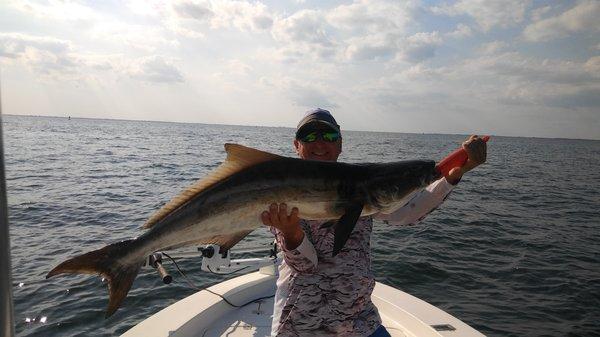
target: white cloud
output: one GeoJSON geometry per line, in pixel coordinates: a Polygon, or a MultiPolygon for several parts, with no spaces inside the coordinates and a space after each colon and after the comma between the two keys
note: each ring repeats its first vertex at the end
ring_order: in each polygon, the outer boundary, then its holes
{"type": "Polygon", "coordinates": [[[262,31],[270,29],[273,23],[273,18],[267,7],[263,4],[259,2],[214,0],[207,1],[183,0],[172,4],[172,10],[167,12],[167,16],[165,20],[170,22],[169,26],[174,27],[174,30],[190,35],[190,31],[199,31],[201,35],[208,25],[211,29],[228,28],[233,27],[243,31],[262,31]],[[197,23],[206,24],[198,26],[197,23]]]}
{"type": "Polygon", "coordinates": [[[319,58],[331,58],[336,52],[337,44],[330,36],[329,32],[331,28],[326,21],[322,12],[311,10],[301,10],[286,18],[277,20],[274,25],[272,31],[273,38],[288,49],[287,53],[303,55],[319,58]]]}
{"type": "Polygon", "coordinates": [[[327,46],[331,45],[332,41],[327,32],[328,28],[328,24],[321,12],[313,10],[301,10],[286,18],[277,21],[272,33],[275,39],[282,42],[305,43],[327,46]]]}
{"type": "Polygon", "coordinates": [[[539,117],[544,116],[544,111],[579,111],[586,115],[596,110],[600,104],[600,57],[592,57],[586,62],[544,60],[525,56],[514,51],[501,54],[487,55],[466,59],[458,63],[437,67],[430,67],[421,63],[399,71],[393,71],[376,80],[363,82],[354,90],[358,95],[371,100],[373,104],[401,111],[438,111],[442,105],[447,111],[465,110],[475,106],[488,111],[505,111],[507,104],[512,106],[539,112],[539,117]]]}
{"type": "Polygon", "coordinates": [[[465,24],[459,23],[454,31],[448,33],[445,35],[454,38],[463,38],[472,36],[473,32],[471,28],[465,24]]]}
{"type": "Polygon", "coordinates": [[[9,5],[18,10],[33,16],[40,18],[61,21],[88,21],[97,19],[99,16],[92,8],[83,5],[78,1],[64,0],[66,1],[54,0],[48,0],[43,3],[35,1],[23,0],[16,1],[9,1],[9,5]]]}
{"type": "Polygon", "coordinates": [[[398,50],[398,43],[399,37],[391,34],[384,35],[383,33],[378,35],[369,35],[363,37],[351,38],[346,41],[348,45],[345,52],[346,59],[347,58],[354,61],[369,60],[386,59],[393,58],[396,54],[398,50]]]}
{"type": "Polygon", "coordinates": [[[0,33],[0,56],[12,58],[18,58],[24,56],[27,48],[33,48],[50,52],[56,54],[64,54],[72,49],[70,41],[62,40],[51,37],[40,37],[17,33],[0,33]]]}
{"type": "Polygon", "coordinates": [[[442,39],[437,31],[433,32],[420,32],[408,37],[402,44],[402,50],[399,56],[404,60],[412,62],[420,62],[435,56],[436,48],[442,43],[442,39]]]}
{"type": "Polygon", "coordinates": [[[229,73],[235,75],[247,75],[252,69],[252,67],[246,63],[240,60],[235,59],[227,62],[226,68],[228,72],[229,73]]]}
{"type": "Polygon", "coordinates": [[[413,22],[413,17],[417,7],[413,1],[400,2],[396,1],[374,0],[360,0],[348,5],[341,5],[333,9],[326,14],[325,18],[329,24],[337,29],[336,35],[341,37],[340,45],[344,46],[343,57],[348,60],[356,61],[392,59],[399,52],[399,44],[403,37],[409,24],[413,22]]]}
{"type": "Polygon", "coordinates": [[[279,91],[293,102],[293,104],[304,108],[312,108],[316,107],[329,108],[339,107],[332,98],[335,94],[333,89],[329,85],[319,82],[312,81],[308,82],[299,80],[294,78],[286,77],[281,77],[271,77],[273,78],[263,77],[260,78],[260,83],[270,91],[274,89],[279,91]]]}
{"type": "Polygon", "coordinates": [[[135,61],[131,65],[129,71],[130,76],[133,78],[149,82],[162,83],[175,83],[184,81],[183,75],[181,73],[175,66],[172,61],[168,60],[161,56],[154,55],[154,56],[145,57],[135,61]]]}
{"type": "Polygon", "coordinates": [[[208,22],[215,14],[210,8],[210,3],[205,2],[203,3],[196,3],[187,1],[185,2],[177,2],[172,5],[174,11],[180,16],[184,18],[189,18],[194,19],[200,21],[204,21],[208,22]]]}
{"type": "Polygon", "coordinates": [[[461,15],[468,15],[472,17],[485,32],[496,26],[505,27],[513,26],[523,21],[525,16],[525,12],[531,0],[460,0],[452,5],[436,6],[431,8],[432,13],[452,16],[461,15]]]}
{"type": "Polygon", "coordinates": [[[600,78],[600,56],[594,56],[587,60],[585,64],[584,65],[585,70],[590,74],[595,77],[600,78]]]}
{"type": "Polygon", "coordinates": [[[391,32],[396,34],[403,33],[408,24],[413,21],[412,17],[416,6],[412,1],[401,1],[367,0],[360,0],[348,5],[340,5],[329,12],[326,17],[328,22],[337,28],[354,31],[364,31],[372,33],[391,32]]]}
{"type": "Polygon", "coordinates": [[[531,20],[534,21],[538,21],[544,18],[544,16],[552,10],[552,6],[548,6],[550,5],[546,6],[545,6],[533,9],[532,11],[531,9],[531,20]]]}
{"type": "Polygon", "coordinates": [[[509,45],[507,42],[503,41],[496,40],[491,42],[482,44],[478,49],[478,50],[480,54],[489,55],[497,54],[497,53],[506,49],[509,45]]]}
{"type": "Polygon", "coordinates": [[[80,61],[76,56],[72,54],[72,45],[70,41],[62,40],[50,37],[44,37],[15,33],[0,33],[0,56],[5,58],[10,59],[14,62],[20,62],[31,70],[40,74],[49,75],[60,73],[72,73],[76,71],[80,61]]]}
{"type": "Polygon", "coordinates": [[[560,108],[593,108],[600,100],[600,77],[598,71],[599,60],[592,58],[585,63],[569,61],[543,60],[524,56],[515,52],[498,55],[488,56],[468,60],[455,68],[448,68],[448,78],[463,81],[476,78],[480,90],[487,91],[480,94],[489,97],[495,97],[500,102],[515,104],[527,104],[560,108]]]}
{"type": "Polygon", "coordinates": [[[159,17],[165,15],[168,9],[168,5],[165,1],[161,0],[126,0],[125,3],[126,7],[133,13],[140,16],[159,17]]]}
{"type": "MultiPolygon", "coordinates": [[[[91,40],[123,45],[150,52],[154,51],[161,46],[171,48],[177,45],[177,41],[165,37],[166,29],[152,23],[142,25],[138,24],[127,23],[117,16],[107,15],[91,7],[83,5],[77,1],[62,1],[52,0],[44,2],[25,1],[10,2],[13,8],[36,18],[37,24],[51,26],[68,24],[71,28],[87,34],[86,38],[91,40]]],[[[160,15],[165,13],[167,8],[163,2],[139,1],[135,0],[127,3],[128,8],[135,14],[142,15],[160,15]]]]}
{"type": "Polygon", "coordinates": [[[541,20],[527,26],[523,32],[524,39],[531,41],[545,41],[568,36],[573,33],[582,32],[588,32],[593,33],[600,32],[600,2],[596,0],[580,1],[576,6],[557,16],[541,20]]]}
{"type": "Polygon", "coordinates": [[[546,59],[542,60],[531,57],[526,57],[517,52],[508,52],[499,55],[485,56],[470,60],[464,64],[465,69],[469,69],[476,74],[491,74],[494,76],[502,76],[506,78],[520,79],[528,83],[541,82],[560,84],[561,83],[575,85],[593,84],[598,81],[585,71],[584,63],[569,61],[554,60],[546,59]]]}
{"type": "Polygon", "coordinates": [[[121,55],[84,54],[76,51],[71,42],[50,37],[42,37],[12,33],[0,33],[0,56],[7,62],[18,62],[24,65],[34,73],[58,80],[76,80],[80,81],[92,79],[99,73],[118,76],[127,75],[132,78],[149,82],[183,82],[184,78],[179,70],[174,66],[173,62],[156,55],[134,59],[128,58],[121,55]]]}
{"type": "Polygon", "coordinates": [[[112,20],[99,22],[89,29],[89,36],[95,41],[102,41],[121,46],[126,46],[150,53],[154,53],[157,49],[166,48],[171,49],[179,46],[179,42],[175,39],[170,39],[166,38],[167,34],[164,28],[156,26],[129,24],[119,21],[112,20]]]}

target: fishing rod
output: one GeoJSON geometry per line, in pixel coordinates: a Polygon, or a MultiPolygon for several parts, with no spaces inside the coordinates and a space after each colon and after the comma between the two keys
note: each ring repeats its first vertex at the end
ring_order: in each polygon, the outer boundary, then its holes
{"type": "Polygon", "coordinates": [[[4,151],[3,142],[3,135],[1,95],[0,89],[0,303],[0,337],[13,337],[15,334],[13,310],[12,284],[11,275],[10,242],[6,190],[4,151]]]}

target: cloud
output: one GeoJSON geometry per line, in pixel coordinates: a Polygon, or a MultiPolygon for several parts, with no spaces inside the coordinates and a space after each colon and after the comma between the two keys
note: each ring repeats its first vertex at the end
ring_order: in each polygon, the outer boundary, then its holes
{"type": "Polygon", "coordinates": [[[356,61],[393,59],[400,50],[399,45],[406,33],[407,27],[414,21],[413,17],[418,7],[413,1],[400,2],[396,1],[368,0],[360,0],[348,5],[341,5],[333,9],[326,14],[325,18],[330,25],[336,29],[336,36],[341,36],[340,44],[344,50],[340,55],[347,60],[356,61]]]}
{"type": "MultiPolygon", "coordinates": [[[[401,49],[400,45],[406,37],[406,29],[414,20],[414,16],[419,8],[414,1],[358,0],[350,4],[343,4],[328,10],[300,10],[286,17],[276,19],[271,33],[275,41],[280,44],[279,54],[282,59],[293,60],[307,59],[343,62],[348,61],[389,60],[395,58],[401,49]]],[[[406,51],[412,55],[413,51],[406,51]]]]}
{"type": "Polygon", "coordinates": [[[444,34],[447,36],[458,39],[472,36],[473,32],[471,28],[465,24],[459,23],[454,31],[444,34]]]}
{"type": "Polygon", "coordinates": [[[437,31],[433,32],[421,32],[408,37],[403,43],[402,50],[399,56],[403,59],[410,62],[421,62],[427,59],[434,57],[436,48],[442,43],[442,39],[437,31]]]}
{"type": "Polygon", "coordinates": [[[498,55],[486,55],[478,58],[467,60],[462,64],[452,68],[448,68],[447,80],[462,82],[476,80],[480,88],[474,89],[480,91],[477,95],[495,97],[499,102],[515,105],[532,105],[559,108],[597,108],[598,99],[593,96],[600,94],[600,58],[591,58],[585,63],[581,62],[540,59],[524,56],[516,52],[511,52],[498,55]]]}
{"type": "Polygon", "coordinates": [[[497,54],[497,53],[506,49],[509,45],[507,42],[503,41],[495,40],[497,41],[494,41],[482,44],[478,49],[479,54],[490,55],[497,54]]]}
{"type": "Polygon", "coordinates": [[[160,49],[164,48],[171,49],[179,46],[179,41],[172,38],[166,38],[167,34],[166,30],[162,27],[145,25],[129,24],[119,21],[103,21],[97,23],[89,29],[89,37],[97,42],[100,41],[106,42],[120,46],[125,46],[149,53],[153,53],[160,49]]]}
{"type": "Polygon", "coordinates": [[[172,83],[183,82],[184,78],[179,70],[169,61],[160,56],[151,56],[133,59],[118,55],[83,54],[76,51],[72,42],[49,37],[44,37],[13,33],[0,33],[0,56],[6,60],[23,64],[35,73],[59,80],[81,80],[92,79],[99,71],[112,75],[127,75],[135,79],[150,82],[172,83]]]}
{"type": "Polygon", "coordinates": [[[541,20],[527,26],[523,32],[523,37],[527,40],[536,42],[541,41],[546,41],[554,39],[566,37],[573,33],[582,32],[600,32],[600,2],[595,0],[589,1],[581,1],[572,8],[557,16],[541,20]]]}
{"type": "Polygon", "coordinates": [[[206,29],[235,28],[241,31],[262,31],[269,30],[273,24],[273,18],[267,7],[263,4],[259,2],[215,0],[209,1],[184,0],[173,3],[171,7],[172,11],[167,11],[164,19],[173,30],[184,35],[192,36],[196,34],[203,35],[206,29]]]}
{"type": "Polygon", "coordinates": [[[154,55],[154,56],[145,57],[135,61],[130,65],[129,73],[132,78],[148,82],[163,83],[175,83],[184,82],[184,78],[180,71],[174,66],[173,62],[168,60],[161,56],[154,55]]]}
{"type": "Polygon", "coordinates": [[[549,6],[545,6],[533,9],[532,11],[531,9],[531,20],[534,21],[538,21],[542,19],[543,19],[544,16],[552,10],[552,6],[551,6],[547,5],[549,6]]]}
{"type": "Polygon", "coordinates": [[[305,86],[295,85],[290,88],[288,93],[293,102],[297,105],[302,107],[309,108],[317,107],[330,108],[335,108],[339,106],[331,100],[326,94],[317,88],[309,86],[305,86]]]}
{"type": "Polygon", "coordinates": [[[460,0],[452,5],[434,6],[429,9],[435,14],[452,16],[463,15],[467,15],[473,18],[484,31],[488,31],[494,27],[499,26],[504,28],[512,26],[521,22],[524,20],[526,8],[528,7],[532,0],[460,0]]]}
{"type": "Polygon", "coordinates": [[[559,92],[543,96],[543,103],[549,106],[564,108],[568,109],[573,108],[592,108],[597,110],[600,105],[600,87],[595,88],[579,88],[572,90],[559,92]]]}
{"type": "Polygon", "coordinates": [[[326,15],[327,21],[333,26],[339,29],[361,32],[377,33],[381,32],[388,33],[392,32],[396,34],[404,32],[408,24],[412,22],[414,13],[416,6],[412,1],[401,1],[359,0],[351,4],[337,6],[326,15]]]}
{"type": "Polygon", "coordinates": [[[270,29],[273,23],[272,15],[268,10],[266,6],[260,2],[236,1],[229,1],[221,0],[211,2],[213,10],[215,14],[211,21],[212,28],[230,27],[234,27],[242,31],[260,31],[270,29]]]}
{"type": "Polygon", "coordinates": [[[312,81],[310,82],[305,82],[289,77],[274,77],[270,78],[266,77],[261,77],[259,82],[270,91],[274,89],[281,91],[281,93],[287,97],[296,105],[305,108],[312,108],[316,107],[329,108],[335,108],[339,106],[331,99],[334,94],[333,89],[329,86],[325,84],[312,81]]]}
{"type": "Polygon", "coordinates": [[[18,10],[33,16],[47,20],[68,21],[89,21],[98,19],[99,15],[91,8],[82,4],[78,1],[73,1],[67,0],[63,1],[57,0],[50,0],[43,2],[24,0],[17,1],[9,1],[8,4],[18,10]]]}
{"type": "Polygon", "coordinates": [[[546,59],[542,60],[536,58],[524,56],[517,52],[508,52],[499,55],[485,56],[478,58],[467,60],[463,65],[463,70],[469,72],[481,75],[491,75],[499,80],[502,78],[507,78],[518,79],[523,82],[529,83],[538,82],[537,85],[541,83],[581,85],[598,83],[598,79],[596,78],[586,70],[586,63],[546,59]]]}
{"type": "Polygon", "coordinates": [[[286,42],[307,43],[316,45],[327,46],[333,45],[328,33],[329,26],[323,15],[320,11],[310,10],[301,10],[282,20],[278,20],[272,32],[275,39],[282,42],[286,42]]]}
{"type": "Polygon", "coordinates": [[[15,33],[0,33],[0,57],[11,60],[15,62],[20,62],[36,73],[47,75],[74,73],[81,63],[77,56],[73,55],[71,52],[73,48],[70,41],[57,39],[52,37],[44,37],[15,33]]]}
{"type": "Polygon", "coordinates": [[[40,37],[17,33],[0,33],[0,56],[12,58],[17,58],[24,57],[28,48],[36,49],[49,52],[55,54],[64,54],[73,48],[72,47],[70,41],[62,40],[51,37],[40,37]]]}
{"type": "Polygon", "coordinates": [[[125,3],[126,7],[135,15],[150,17],[160,17],[165,15],[168,11],[168,3],[162,0],[126,0],[125,3]]]}
{"type": "Polygon", "coordinates": [[[204,21],[208,22],[215,14],[210,8],[210,4],[208,3],[179,2],[172,5],[173,9],[175,13],[184,18],[189,18],[194,19],[200,21],[204,21]]]}
{"type": "Polygon", "coordinates": [[[272,35],[276,42],[280,43],[288,49],[288,53],[311,56],[318,58],[331,58],[336,52],[337,44],[330,36],[331,27],[327,22],[322,12],[313,10],[301,10],[286,18],[275,21],[272,31],[272,35]]]}
{"type": "Polygon", "coordinates": [[[399,37],[392,34],[382,35],[372,35],[348,39],[345,43],[348,43],[345,53],[346,58],[355,61],[386,59],[393,58],[398,51],[398,43],[399,37]]]}
{"type": "Polygon", "coordinates": [[[600,93],[600,56],[591,58],[584,62],[539,59],[523,55],[517,52],[505,52],[500,54],[496,52],[465,59],[457,63],[434,67],[419,63],[404,69],[399,69],[359,85],[354,89],[357,97],[361,96],[375,105],[380,105],[385,109],[390,106],[400,111],[438,111],[442,105],[449,111],[464,111],[470,107],[481,107],[491,111],[506,111],[505,105],[513,106],[512,111],[518,107],[532,111],[539,111],[541,117],[548,110],[567,112],[576,110],[585,114],[590,114],[598,109],[600,93]]]}
{"type": "Polygon", "coordinates": [[[348,45],[345,52],[345,56],[349,59],[354,61],[375,60],[382,60],[396,58],[404,61],[416,63],[421,62],[434,57],[437,47],[442,44],[443,40],[438,31],[432,32],[420,32],[410,36],[406,37],[394,34],[389,34],[369,35],[364,37],[352,38],[346,41],[348,45]]]}
{"type": "Polygon", "coordinates": [[[584,63],[584,68],[587,72],[593,76],[600,78],[600,56],[594,56],[587,60],[585,64],[584,63]]]}

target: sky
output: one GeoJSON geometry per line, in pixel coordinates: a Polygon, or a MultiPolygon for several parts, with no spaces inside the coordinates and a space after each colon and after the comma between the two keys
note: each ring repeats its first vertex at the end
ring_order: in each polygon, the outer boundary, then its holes
{"type": "Polygon", "coordinates": [[[556,1],[511,0],[403,1],[368,0],[346,1],[255,1],[189,0],[177,1],[133,0],[117,1],[1,0],[0,5],[0,75],[2,114],[15,114],[294,127],[306,110],[318,107],[330,109],[344,130],[385,131],[419,133],[486,134],[513,136],[600,139],[600,0],[556,1]]]}

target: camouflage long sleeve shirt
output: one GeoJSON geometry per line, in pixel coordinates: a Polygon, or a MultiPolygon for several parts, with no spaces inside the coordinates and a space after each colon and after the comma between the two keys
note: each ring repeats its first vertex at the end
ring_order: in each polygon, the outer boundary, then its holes
{"type": "Polygon", "coordinates": [[[407,225],[417,223],[442,203],[454,187],[442,178],[415,195],[406,205],[389,214],[379,214],[359,218],[356,226],[341,252],[332,258],[334,235],[332,226],[323,226],[324,222],[300,220],[305,236],[300,245],[292,250],[286,250],[283,236],[277,229],[271,228],[280,247],[282,247],[284,258],[279,267],[279,274],[273,315],[272,336],[370,336],[381,324],[381,319],[376,308],[370,298],[375,285],[374,277],[371,270],[370,239],[374,218],[395,225],[407,225]]]}

